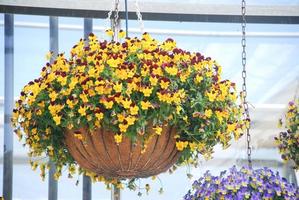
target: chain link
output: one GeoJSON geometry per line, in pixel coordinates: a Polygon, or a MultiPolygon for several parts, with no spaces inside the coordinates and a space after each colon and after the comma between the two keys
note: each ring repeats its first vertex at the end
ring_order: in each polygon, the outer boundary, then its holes
{"type": "Polygon", "coordinates": [[[119,0],[115,0],[114,16],[112,24],[112,30],[114,34],[113,35],[113,40],[117,40],[118,27],[119,23],[119,0]]]}
{"type": "Polygon", "coordinates": [[[111,8],[108,13],[107,16],[106,20],[109,27],[111,27],[112,30],[114,34],[113,33],[112,40],[114,40],[116,31],[115,30],[118,25],[119,21],[118,22],[119,14],[119,0],[111,0],[112,4],[111,8]],[[113,14],[113,18],[112,16],[113,14]]]}
{"type": "Polygon", "coordinates": [[[241,24],[242,28],[242,38],[241,42],[242,48],[242,68],[243,66],[242,75],[243,82],[242,87],[242,97],[244,112],[244,116],[247,122],[248,122],[248,126],[246,126],[246,130],[247,148],[247,153],[248,165],[251,169],[252,165],[252,161],[251,157],[252,149],[251,144],[250,125],[250,119],[249,108],[247,100],[247,89],[246,80],[247,76],[246,67],[246,60],[247,62],[246,55],[246,4],[245,0],[242,0],[242,6],[241,10],[242,14],[242,20],[241,24]]]}
{"type": "Polygon", "coordinates": [[[107,16],[106,20],[109,25],[110,28],[111,26],[111,19],[112,13],[114,9],[115,5],[115,0],[113,0],[112,3],[111,9],[109,11],[107,15],[107,16]]]}
{"type": "Polygon", "coordinates": [[[139,6],[138,0],[135,0],[135,5],[137,18],[139,25],[141,33],[145,32],[144,31],[144,24],[142,18],[142,17],[139,6]]]}

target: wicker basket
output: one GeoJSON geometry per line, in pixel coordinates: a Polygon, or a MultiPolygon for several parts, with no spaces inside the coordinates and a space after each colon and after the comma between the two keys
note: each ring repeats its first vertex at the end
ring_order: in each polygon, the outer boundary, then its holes
{"type": "MultiPolygon", "coordinates": [[[[143,178],[156,175],[167,170],[176,162],[180,155],[180,153],[176,148],[174,136],[176,133],[175,128],[168,126],[163,126],[162,134],[160,136],[156,135],[151,138],[147,144],[146,152],[142,153],[142,144],[138,140],[134,145],[129,138],[123,136],[123,141],[117,145],[114,140],[114,133],[100,129],[90,132],[85,128],[81,128],[77,130],[67,130],[66,132],[65,141],[70,153],[80,166],[83,168],[93,172],[100,176],[122,179],[123,178],[143,178]],[[74,136],[80,132],[84,138],[81,140],[74,136]]],[[[153,127],[147,127],[147,131],[154,133],[153,127]]]]}

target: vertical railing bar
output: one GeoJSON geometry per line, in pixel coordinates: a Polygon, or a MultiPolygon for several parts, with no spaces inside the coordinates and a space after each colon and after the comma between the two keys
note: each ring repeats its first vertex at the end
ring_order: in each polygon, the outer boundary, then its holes
{"type": "MultiPolygon", "coordinates": [[[[83,188],[82,199],[85,200],[91,200],[92,198],[92,185],[91,180],[89,176],[83,175],[83,188]]],[[[86,40],[86,42],[88,42],[88,38],[89,34],[93,31],[93,22],[91,18],[84,18],[84,37],[86,40]]]]}
{"type": "MultiPolygon", "coordinates": [[[[49,35],[50,41],[49,45],[50,47],[50,51],[53,52],[53,55],[50,61],[52,63],[56,57],[58,53],[58,41],[59,43],[58,34],[58,17],[50,16],[49,19],[49,35]]],[[[58,184],[56,180],[55,181],[54,176],[56,169],[56,168],[55,164],[51,161],[49,161],[50,168],[49,171],[48,191],[48,200],[57,200],[58,196],[58,184]]]]}
{"type": "Polygon", "coordinates": [[[111,200],[121,200],[121,192],[119,188],[118,188],[114,185],[112,186],[111,195],[111,200]]]}
{"type": "Polygon", "coordinates": [[[3,172],[3,195],[5,200],[12,200],[13,186],[13,132],[11,124],[11,120],[13,107],[14,85],[14,14],[5,14],[4,18],[5,24],[5,36],[4,40],[5,50],[5,58],[4,63],[5,61],[4,88],[4,147],[4,151],[3,172]]]}
{"type": "Polygon", "coordinates": [[[84,18],[84,38],[87,39],[88,39],[88,35],[92,32],[93,32],[93,22],[91,18],[84,18]]]}
{"type": "Polygon", "coordinates": [[[91,180],[89,176],[83,175],[83,191],[82,195],[83,193],[82,198],[84,200],[91,200],[92,198],[92,185],[91,180]]]}

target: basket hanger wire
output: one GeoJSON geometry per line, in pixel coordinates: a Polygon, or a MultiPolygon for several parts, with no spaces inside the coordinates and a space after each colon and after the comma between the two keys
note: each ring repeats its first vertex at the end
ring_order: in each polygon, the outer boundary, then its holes
{"type": "MultiPolygon", "coordinates": [[[[112,3],[111,9],[109,11],[107,15],[106,22],[108,25],[109,28],[110,26],[113,32],[113,39],[116,39],[118,29],[117,31],[117,29],[119,25],[119,11],[120,5],[119,1],[121,0],[113,0],[112,3]]],[[[144,32],[144,24],[142,19],[142,15],[140,11],[139,2],[139,0],[135,0],[134,4],[135,6],[136,13],[137,19],[139,26],[141,34],[142,33],[144,32]]],[[[126,0],[124,0],[125,4],[125,11],[124,9],[125,19],[126,37],[129,37],[128,23],[129,19],[128,14],[128,1],[126,0]]]]}
{"type": "Polygon", "coordinates": [[[135,7],[136,11],[137,19],[141,33],[141,34],[144,33],[144,24],[142,19],[142,15],[140,11],[139,2],[139,0],[135,0],[135,7]]]}
{"type": "Polygon", "coordinates": [[[120,26],[119,28],[120,23],[119,18],[119,0],[115,0],[114,15],[112,21],[112,26],[113,36],[113,40],[116,40],[117,42],[118,38],[118,33],[120,26]]]}
{"type": "Polygon", "coordinates": [[[112,3],[111,8],[108,13],[107,16],[106,20],[105,20],[107,24],[109,30],[111,28],[112,32],[113,30],[112,41],[117,40],[117,34],[119,23],[119,0],[113,0],[112,3]]]}
{"type": "Polygon", "coordinates": [[[103,29],[103,38],[105,38],[105,30],[109,29],[111,28],[112,30],[112,19],[111,19],[113,11],[114,11],[115,7],[116,0],[112,0],[111,3],[111,7],[108,13],[107,12],[107,16],[105,20],[106,25],[103,25],[107,27],[103,29]]]}
{"type": "Polygon", "coordinates": [[[242,99],[244,111],[244,117],[246,120],[248,124],[246,124],[246,131],[247,149],[247,159],[249,168],[252,168],[252,160],[251,156],[252,150],[251,142],[250,125],[250,119],[249,108],[247,98],[247,75],[246,66],[247,62],[246,51],[246,1],[242,0],[241,8],[242,18],[241,22],[242,30],[242,37],[241,41],[242,49],[242,77],[243,81],[242,88],[242,99]]]}

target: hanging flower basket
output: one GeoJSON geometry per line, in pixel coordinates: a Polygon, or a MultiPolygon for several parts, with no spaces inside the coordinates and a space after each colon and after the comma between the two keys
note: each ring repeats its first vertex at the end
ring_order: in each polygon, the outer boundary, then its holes
{"type": "Polygon", "coordinates": [[[203,199],[216,200],[224,199],[239,200],[247,199],[256,200],[266,199],[277,200],[285,199],[292,200],[297,200],[299,197],[299,189],[294,185],[288,183],[286,179],[279,176],[279,174],[274,172],[267,168],[264,168],[255,170],[248,168],[244,167],[239,170],[235,167],[232,167],[229,172],[225,171],[221,172],[219,176],[214,176],[208,171],[198,180],[193,183],[192,188],[184,197],[184,200],[205,200],[203,199]]]}
{"type": "MultiPolygon", "coordinates": [[[[174,164],[192,163],[196,165],[199,154],[209,159],[215,145],[219,143],[226,148],[232,138],[238,139],[247,123],[242,120],[242,109],[237,103],[236,85],[228,80],[221,79],[221,67],[210,58],[206,58],[199,53],[193,53],[177,48],[174,40],[168,39],[161,43],[152,38],[149,34],[145,33],[141,38],[125,38],[122,43],[118,42],[98,41],[95,35],[91,34],[88,41],[80,40],[71,50],[70,58],[66,59],[64,54],[59,54],[53,63],[48,63],[42,68],[41,76],[27,84],[22,91],[13,113],[13,124],[19,137],[24,139],[26,145],[30,147],[30,156],[47,156],[57,165],[56,178],[60,177],[63,166],[67,166],[71,177],[76,171],[77,163],[80,167],[79,172],[83,170],[95,180],[104,180],[108,183],[115,183],[115,179],[146,177],[158,174],[165,171],[174,164]]],[[[41,176],[45,176],[45,163],[31,161],[34,169],[40,164],[41,176]]],[[[118,35],[123,36],[122,30],[118,35]]],[[[111,35],[111,30],[106,32],[111,35]]]]}
{"type": "Polygon", "coordinates": [[[278,145],[279,151],[281,154],[281,156],[284,161],[292,161],[294,164],[294,166],[297,170],[299,167],[299,99],[297,99],[296,102],[294,101],[289,102],[288,109],[288,110],[285,116],[285,120],[284,122],[281,118],[279,121],[279,125],[280,129],[284,124],[285,131],[280,132],[279,136],[274,138],[276,139],[275,140],[278,145]]]}

